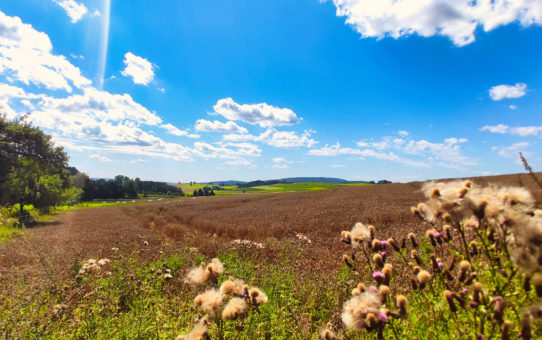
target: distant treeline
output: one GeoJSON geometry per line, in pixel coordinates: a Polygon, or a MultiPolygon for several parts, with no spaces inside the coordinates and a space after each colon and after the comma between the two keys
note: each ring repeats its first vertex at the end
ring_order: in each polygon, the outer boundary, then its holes
{"type": "Polygon", "coordinates": [[[84,177],[79,180],[83,182],[83,189],[82,200],[86,201],[96,199],[110,199],[133,198],[137,198],[138,194],[147,195],[177,195],[184,196],[182,189],[168,184],[164,182],[142,181],[138,178],[132,179],[126,176],[120,175],[111,180],[102,179],[96,180],[91,179],[84,174],[80,173],[75,176],[84,177]]]}
{"type": "Polygon", "coordinates": [[[259,186],[268,185],[272,185],[282,183],[286,183],[286,182],[279,180],[264,180],[266,181],[260,180],[255,180],[257,181],[246,182],[248,183],[237,184],[238,188],[245,188],[259,186]]]}

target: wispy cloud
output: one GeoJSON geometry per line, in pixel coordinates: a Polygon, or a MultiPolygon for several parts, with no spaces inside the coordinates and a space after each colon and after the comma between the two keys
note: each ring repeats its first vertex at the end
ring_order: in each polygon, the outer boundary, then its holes
{"type": "Polygon", "coordinates": [[[516,135],[524,137],[529,136],[537,136],[542,133],[542,126],[533,126],[515,127],[511,127],[507,125],[503,124],[499,124],[493,126],[489,125],[482,127],[479,131],[488,131],[492,133],[503,134],[507,134],[516,135]]]}

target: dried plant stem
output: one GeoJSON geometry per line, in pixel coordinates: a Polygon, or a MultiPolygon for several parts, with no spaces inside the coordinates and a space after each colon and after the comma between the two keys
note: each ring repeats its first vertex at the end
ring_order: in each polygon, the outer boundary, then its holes
{"type": "Polygon", "coordinates": [[[527,162],[522,153],[520,151],[519,156],[520,154],[520,158],[524,167],[531,177],[540,188],[542,188],[542,181],[540,181],[530,166],[527,162]]]}

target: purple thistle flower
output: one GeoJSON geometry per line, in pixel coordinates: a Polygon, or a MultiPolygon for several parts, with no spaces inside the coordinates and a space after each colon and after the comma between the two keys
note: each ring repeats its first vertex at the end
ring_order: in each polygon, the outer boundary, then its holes
{"type": "Polygon", "coordinates": [[[438,232],[436,232],[432,235],[436,238],[440,238],[442,236],[440,232],[436,231],[438,232]]]}
{"type": "Polygon", "coordinates": [[[390,244],[385,240],[381,240],[379,243],[381,247],[386,247],[390,244]]]}
{"type": "Polygon", "coordinates": [[[389,321],[388,320],[388,317],[386,313],[380,313],[379,316],[380,321],[385,322],[389,321]]]}
{"type": "Polygon", "coordinates": [[[388,256],[387,252],[383,251],[380,253],[383,258],[386,258],[388,256]]]}
{"type": "Polygon", "coordinates": [[[468,292],[468,289],[464,288],[466,289],[461,290],[460,293],[462,296],[466,296],[468,292]]]}
{"type": "Polygon", "coordinates": [[[374,279],[378,278],[383,278],[384,276],[384,274],[380,271],[375,271],[375,273],[374,271],[372,275],[374,279]]]}
{"type": "Polygon", "coordinates": [[[379,291],[377,287],[373,286],[370,286],[369,289],[370,290],[375,293],[377,293],[379,291]]]}
{"type": "Polygon", "coordinates": [[[442,269],[445,265],[444,264],[443,262],[438,262],[437,266],[438,264],[438,268],[442,269]]]}

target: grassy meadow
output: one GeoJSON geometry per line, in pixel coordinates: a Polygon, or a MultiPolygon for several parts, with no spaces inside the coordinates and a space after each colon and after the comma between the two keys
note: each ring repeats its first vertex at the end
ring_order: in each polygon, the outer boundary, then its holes
{"type": "MultiPolygon", "coordinates": [[[[222,190],[216,190],[214,191],[216,195],[227,195],[247,193],[266,193],[289,192],[294,192],[315,191],[331,189],[344,186],[356,186],[371,185],[364,183],[330,183],[308,182],[299,182],[295,183],[280,183],[271,185],[248,187],[245,188],[236,186],[221,186],[222,190]]],[[[187,194],[192,194],[194,190],[201,189],[211,185],[205,184],[195,184],[185,183],[183,184],[176,184],[175,186],[180,187],[187,194]]]]}

